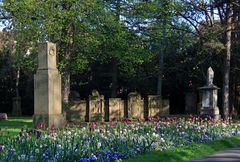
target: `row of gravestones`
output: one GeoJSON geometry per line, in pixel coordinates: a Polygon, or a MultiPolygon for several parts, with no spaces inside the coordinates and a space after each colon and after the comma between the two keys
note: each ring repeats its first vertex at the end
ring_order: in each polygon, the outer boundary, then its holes
{"type": "Polygon", "coordinates": [[[68,121],[78,121],[82,122],[87,121],[106,121],[113,120],[118,121],[124,119],[122,118],[127,118],[133,120],[143,120],[151,116],[151,117],[159,115],[169,115],[169,100],[163,100],[160,96],[154,95],[150,95],[147,97],[147,101],[142,98],[140,94],[135,92],[129,93],[127,101],[123,100],[120,98],[109,98],[109,100],[104,100],[104,95],[99,95],[98,91],[89,96],[89,101],[83,100],[73,100],[71,105],[66,110],[66,116],[68,121]]]}

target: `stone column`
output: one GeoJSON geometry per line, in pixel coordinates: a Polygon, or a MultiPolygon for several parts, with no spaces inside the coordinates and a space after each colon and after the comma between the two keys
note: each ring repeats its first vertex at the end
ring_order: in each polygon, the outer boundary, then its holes
{"type": "Polygon", "coordinates": [[[39,44],[38,61],[38,68],[36,73],[34,76],[34,114],[33,118],[35,128],[38,124],[42,124],[46,127],[50,127],[53,126],[57,128],[64,127],[65,121],[65,117],[62,113],[62,109],[61,88],[61,76],[56,66],[56,45],[49,42],[39,44]]]}

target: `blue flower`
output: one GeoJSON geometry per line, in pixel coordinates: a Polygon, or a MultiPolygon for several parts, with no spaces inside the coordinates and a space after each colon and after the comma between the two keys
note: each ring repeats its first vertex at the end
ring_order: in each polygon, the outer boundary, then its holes
{"type": "Polygon", "coordinates": [[[90,162],[89,158],[85,157],[83,158],[82,158],[77,162],[90,162]]]}
{"type": "Polygon", "coordinates": [[[92,161],[96,161],[97,159],[96,154],[95,156],[92,152],[90,159],[92,161]]]}

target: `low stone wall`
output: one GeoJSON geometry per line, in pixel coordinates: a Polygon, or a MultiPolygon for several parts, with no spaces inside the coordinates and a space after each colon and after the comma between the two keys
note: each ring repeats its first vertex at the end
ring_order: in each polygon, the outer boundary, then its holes
{"type": "Polygon", "coordinates": [[[151,95],[147,96],[146,100],[143,99],[139,93],[133,92],[128,95],[128,100],[123,100],[120,98],[109,98],[109,100],[104,100],[104,96],[98,94],[89,96],[89,101],[81,100],[72,102],[72,106],[66,110],[67,118],[68,121],[77,121],[81,122],[88,121],[107,121],[111,120],[118,121],[122,120],[124,118],[128,118],[132,120],[143,120],[149,118],[147,117],[162,116],[169,115],[169,100],[164,99],[160,96],[156,95],[151,95]]]}

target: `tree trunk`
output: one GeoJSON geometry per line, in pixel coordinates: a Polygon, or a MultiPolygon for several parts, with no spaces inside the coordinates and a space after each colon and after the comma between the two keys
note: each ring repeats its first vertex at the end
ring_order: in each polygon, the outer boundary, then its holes
{"type": "Polygon", "coordinates": [[[163,73],[163,64],[164,60],[163,62],[164,55],[163,57],[164,53],[163,47],[162,47],[158,56],[159,70],[157,82],[157,95],[163,96],[162,95],[162,87],[163,73]]]}
{"type": "Polygon", "coordinates": [[[166,20],[164,20],[163,25],[163,37],[161,41],[161,45],[160,49],[161,48],[159,53],[158,55],[159,71],[157,81],[157,95],[163,96],[162,95],[162,85],[163,77],[164,61],[164,55],[166,44],[165,45],[166,41],[166,27],[165,29],[166,24],[166,20]]]}
{"type": "Polygon", "coordinates": [[[70,73],[64,72],[63,75],[64,75],[63,78],[64,78],[62,82],[62,99],[64,104],[67,104],[69,101],[70,87],[70,73]]]}
{"type": "MultiPolygon", "coordinates": [[[[117,59],[114,55],[112,61],[112,82],[111,93],[111,97],[115,97],[117,96],[118,80],[118,72],[117,59]]],[[[121,0],[117,0],[116,3],[116,22],[117,20],[120,24],[119,20],[120,21],[121,5],[121,0]]]]}
{"type": "Polygon", "coordinates": [[[117,95],[118,80],[118,72],[117,61],[114,57],[112,63],[112,82],[111,93],[111,97],[116,97],[117,95]]]}
{"type": "Polygon", "coordinates": [[[229,110],[230,104],[229,99],[230,95],[229,90],[230,70],[231,51],[231,42],[232,24],[232,4],[231,0],[228,0],[227,3],[227,12],[226,19],[227,17],[226,32],[226,52],[224,58],[223,76],[223,91],[222,95],[223,97],[222,102],[224,119],[227,120],[229,116],[229,110]]]}
{"type": "Polygon", "coordinates": [[[19,90],[19,86],[20,72],[20,68],[17,68],[16,75],[16,88],[15,86],[16,90],[15,88],[16,92],[16,97],[20,97],[19,90]]]}

